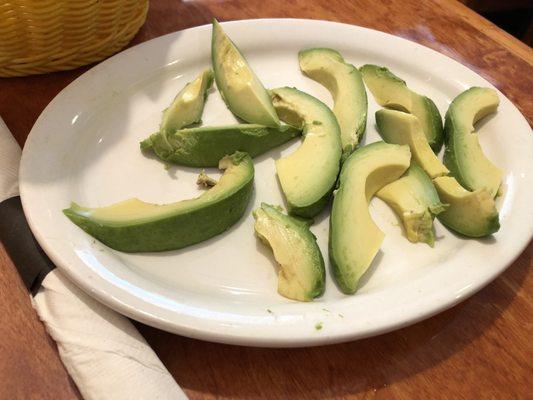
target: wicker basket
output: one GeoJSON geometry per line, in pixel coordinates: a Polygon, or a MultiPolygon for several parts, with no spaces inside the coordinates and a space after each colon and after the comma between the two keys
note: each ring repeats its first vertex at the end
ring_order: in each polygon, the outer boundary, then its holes
{"type": "Polygon", "coordinates": [[[8,77],[38,74],[53,71],[71,69],[101,60],[120,50],[130,41],[145,21],[148,8],[148,0],[8,0],[0,3],[0,77],[8,77]]]}

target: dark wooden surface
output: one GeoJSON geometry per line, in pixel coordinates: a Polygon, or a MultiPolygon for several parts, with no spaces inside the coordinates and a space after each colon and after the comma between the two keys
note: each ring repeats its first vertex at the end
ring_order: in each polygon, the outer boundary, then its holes
{"type": "MultiPolygon", "coordinates": [[[[307,399],[324,398],[377,399],[478,399],[531,398],[533,370],[532,309],[533,278],[531,272],[533,249],[531,245],[505,273],[476,295],[450,310],[416,325],[382,336],[350,343],[307,349],[259,349],[213,344],[176,336],[138,324],[140,330],[182,387],[192,399],[232,398],[307,399]]],[[[270,17],[288,17],[322,19],[351,23],[392,33],[426,45],[463,63],[489,80],[513,101],[531,123],[533,119],[533,57],[532,50],[457,2],[450,0],[336,0],[283,0],[199,1],[152,0],[147,22],[134,40],[133,44],[174,31],[207,23],[214,17],[224,20],[270,17]]],[[[79,397],[59,360],[56,349],[32,310],[29,297],[10,260],[0,245],[0,399],[66,399],[79,397]]],[[[22,144],[39,114],[54,96],[87,68],[27,78],[0,79],[0,113],[18,140],[22,144]]]]}

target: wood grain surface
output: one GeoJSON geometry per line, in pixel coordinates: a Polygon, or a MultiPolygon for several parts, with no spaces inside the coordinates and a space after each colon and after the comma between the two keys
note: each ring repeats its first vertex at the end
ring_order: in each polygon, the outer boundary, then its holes
{"type": "MultiPolygon", "coordinates": [[[[139,324],[140,330],[191,399],[249,399],[253,398],[286,399],[346,398],[353,399],[531,399],[533,374],[532,307],[533,279],[531,272],[533,248],[531,244],[508,270],[487,287],[463,303],[430,319],[404,329],[374,338],[343,344],[305,349],[262,349],[213,344],[173,335],[139,324]]],[[[158,1],[152,0],[147,22],[131,45],[174,31],[207,23],[214,17],[223,20],[274,17],[286,17],[323,19],[360,25],[395,34],[428,46],[459,61],[488,79],[516,104],[531,124],[533,120],[533,53],[531,49],[457,2],[441,0],[322,0],[158,1]]],[[[0,399],[59,399],[80,398],[78,393],[60,362],[54,343],[49,339],[31,307],[29,296],[4,250],[0,248],[0,399]]],[[[21,145],[39,114],[58,92],[88,68],[24,78],[0,79],[0,113],[21,145]]]]}

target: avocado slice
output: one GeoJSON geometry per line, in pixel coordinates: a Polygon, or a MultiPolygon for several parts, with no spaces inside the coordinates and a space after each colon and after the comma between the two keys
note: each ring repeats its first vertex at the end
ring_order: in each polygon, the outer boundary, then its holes
{"type": "Polygon", "coordinates": [[[245,153],[237,152],[232,155],[225,157],[220,161],[219,168],[225,171],[217,184],[197,198],[164,205],[150,204],[134,198],[105,207],[97,208],[82,207],[73,202],[70,208],[63,210],[64,214],[74,223],[91,235],[113,249],[126,252],[152,252],[179,249],[203,241],[223,232],[237,222],[245,211],[253,189],[254,169],[252,159],[245,153]]]}
{"type": "Polygon", "coordinates": [[[411,161],[411,165],[404,175],[399,179],[385,186],[376,193],[376,196],[385,202],[392,208],[402,221],[408,240],[412,242],[424,242],[433,247],[435,239],[433,223],[434,216],[439,214],[445,210],[448,206],[440,202],[438,194],[431,180],[421,167],[417,165],[415,161],[411,161]]]}
{"type": "Polygon", "coordinates": [[[375,117],[378,130],[381,136],[387,143],[402,144],[409,145],[411,150],[413,159],[421,166],[432,179],[439,176],[447,175],[449,171],[442,163],[433,152],[422,130],[421,124],[416,116],[400,111],[383,109],[376,112],[375,117]]]}
{"type": "Polygon", "coordinates": [[[287,298],[300,301],[311,301],[325,292],[325,270],[324,261],[319,247],[316,242],[316,238],[309,229],[309,225],[302,220],[283,214],[280,208],[263,203],[260,208],[254,210],[253,214],[255,221],[255,232],[262,242],[271,247],[279,267],[278,293],[287,298]]]}
{"type": "Polygon", "coordinates": [[[207,94],[207,90],[212,87],[213,79],[213,71],[210,69],[206,69],[194,80],[190,82],[178,93],[170,106],[164,110],[160,127],[160,132],[163,134],[171,133],[185,126],[200,122],[207,94]]]}
{"type": "Polygon", "coordinates": [[[500,226],[499,221],[499,216],[492,195],[484,188],[472,192],[465,189],[459,184],[455,178],[449,177],[439,177],[433,180],[433,182],[442,201],[449,204],[448,208],[437,216],[441,223],[455,231],[469,237],[481,237],[489,235],[498,231],[500,226]]]}
{"type": "Polygon", "coordinates": [[[294,88],[284,87],[275,89],[270,91],[274,106],[281,120],[291,125],[301,127],[303,131],[304,139],[302,144],[292,155],[276,160],[276,169],[281,187],[287,201],[288,210],[290,214],[308,218],[314,217],[325,207],[335,184],[339,170],[341,151],[340,129],[334,114],[325,104],[312,96],[294,88]]]}
{"type": "Polygon", "coordinates": [[[341,131],[341,139],[344,159],[355,150],[366,128],[367,112],[367,97],[365,88],[360,71],[352,65],[345,62],[341,54],[333,49],[325,48],[313,48],[298,52],[300,68],[304,74],[326,87],[330,92],[334,100],[333,112],[337,118],[341,131]]]}
{"type": "Polygon", "coordinates": [[[484,154],[480,146],[477,135],[474,131],[473,125],[482,118],[495,112],[499,104],[499,99],[495,90],[489,88],[473,87],[459,94],[451,103],[445,118],[446,146],[444,157],[444,163],[450,169],[451,173],[463,187],[471,191],[484,188],[494,197],[497,193],[503,178],[503,171],[492,163],[484,154]]]}
{"type": "Polygon", "coordinates": [[[384,186],[399,178],[409,168],[411,155],[408,146],[376,142],[360,148],[348,157],[343,164],[339,180],[339,187],[334,197],[330,220],[329,247],[329,254],[334,274],[341,290],[348,295],[356,292],[360,279],[368,268],[378,251],[384,238],[384,234],[373,221],[369,212],[368,205],[373,195],[384,186]]]}
{"type": "Polygon", "coordinates": [[[439,152],[442,146],[444,137],[442,121],[441,115],[433,101],[427,97],[416,93],[408,88],[405,81],[395,75],[387,68],[369,64],[360,68],[365,83],[372,93],[376,101],[380,106],[388,108],[403,111],[412,114],[418,118],[430,146],[435,153],[439,152]]]}
{"type": "Polygon", "coordinates": [[[252,157],[257,156],[300,135],[301,131],[288,125],[284,125],[274,128],[253,124],[240,124],[235,125],[208,127],[187,128],[165,135],[159,132],[152,135],[141,143],[141,149],[145,150],[152,149],[160,159],[172,163],[195,167],[216,167],[221,158],[236,151],[246,152],[252,157]]]}
{"type": "Polygon", "coordinates": [[[268,93],[243,56],[235,45],[226,34],[215,18],[212,24],[212,62],[217,86],[228,107],[235,115],[249,123],[259,124],[276,128],[279,124],[279,120],[273,107],[268,93]]]}

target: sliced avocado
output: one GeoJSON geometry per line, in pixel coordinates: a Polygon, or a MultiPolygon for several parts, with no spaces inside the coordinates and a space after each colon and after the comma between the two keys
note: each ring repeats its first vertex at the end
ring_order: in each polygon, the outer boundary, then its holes
{"type": "Polygon", "coordinates": [[[218,182],[214,179],[210,177],[206,174],[205,170],[202,170],[199,175],[197,179],[196,184],[202,187],[207,188],[214,187],[218,182]]]}
{"type": "Polygon", "coordinates": [[[473,192],[466,190],[452,177],[437,177],[433,182],[442,201],[449,204],[448,208],[437,216],[441,223],[453,230],[466,236],[473,237],[481,237],[489,235],[498,231],[500,226],[499,221],[499,216],[492,195],[485,189],[479,189],[473,192]]]}
{"type": "Polygon", "coordinates": [[[433,247],[435,239],[435,235],[433,225],[434,216],[444,211],[448,206],[440,202],[438,194],[431,180],[424,170],[413,161],[411,161],[411,165],[404,175],[399,179],[385,186],[376,193],[376,196],[387,203],[396,213],[401,219],[408,239],[412,242],[424,242],[433,247]]]}
{"type": "Polygon", "coordinates": [[[359,280],[368,268],[377,253],[384,238],[384,234],[373,221],[369,212],[368,204],[373,195],[384,186],[399,178],[409,167],[411,157],[409,147],[381,142],[376,142],[360,148],[350,155],[343,164],[339,180],[339,187],[334,197],[330,220],[329,247],[329,252],[334,274],[341,290],[347,294],[354,293],[357,289],[359,280]]]}
{"type": "Polygon", "coordinates": [[[338,176],[341,154],[340,128],[334,114],[326,105],[317,99],[294,88],[284,87],[270,90],[274,106],[281,120],[291,125],[302,127],[304,138],[302,145],[292,155],[276,160],[276,169],[282,190],[285,196],[290,214],[311,218],[318,214],[326,206],[338,176]]]}
{"type": "Polygon", "coordinates": [[[217,86],[228,107],[235,115],[248,122],[273,127],[277,127],[280,123],[269,96],[266,90],[234,43],[228,37],[216,19],[214,18],[212,32],[212,61],[217,86]]]}
{"type": "Polygon", "coordinates": [[[503,178],[503,171],[492,163],[484,154],[480,146],[477,135],[474,131],[473,125],[482,118],[495,112],[499,104],[499,100],[496,91],[489,88],[473,87],[463,92],[452,101],[445,118],[446,146],[444,157],[444,162],[458,182],[467,189],[472,191],[484,188],[494,197],[497,193],[503,178]]]}
{"type": "Polygon", "coordinates": [[[287,125],[280,125],[276,129],[254,124],[239,124],[226,126],[202,127],[182,129],[165,136],[161,133],[155,133],[141,143],[142,150],[152,149],[160,159],[172,163],[195,167],[216,167],[223,156],[239,151],[247,152],[250,156],[254,157],[282,144],[299,135],[302,131],[287,125]]]}
{"type": "Polygon", "coordinates": [[[408,88],[405,81],[395,75],[387,68],[369,64],[360,67],[365,83],[372,93],[377,103],[381,106],[391,109],[399,110],[412,114],[418,118],[430,146],[435,153],[439,152],[442,146],[444,138],[442,120],[441,116],[436,106],[432,100],[425,96],[415,93],[408,88]]]}
{"type": "Polygon", "coordinates": [[[225,157],[220,161],[219,168],[226,171],[217,184],[197,198],[164,205],[150,204],[134,198],[105,207],[97,208],[86,208],[73,203],[70,208],[63,210],[64,214],[74,223],[91,235],[113,249],[128,252],[146,252],[172,250],[182,248],[203,241],[223,232],[239,220],[245,211],[253,189],[254,169],[252,159],[245,153],[237,152],[232,155],[225,157]]]}
{"type": "Polygon", "coordinates": [[[366,128],[367,110],[367,96],[361,74],[353,65],[346,63],[340,53],[334,50],[326,48],[313,48],[299,52],[299,62],[302,72],[328,89],[333,97],[334,103],[333,111],[341,128],[341,139],[344,159],[355,150],[366,128]]]}
{"type": "Polygon", "coordinates": [[[253,212],[255,223],[254,227],[257,235],[264,243],[272,248],[274,256],[280,267],[278,277],[278,293],[287,298],[300,301],[310,301],[323,294],[325,287],[325,272],[324,261],[319,247],[316,242],[316,238],[309,229],[309,225],[299,219],[286,215],[277,207],[262,203],[260,207],[253,212]]]}
{"type": "Polygon", "coordinates": [[[210,69],[206,69],[194,80],[186,85],[176,96],[172,103],[163,113],[162,120],[160,126],[160,130],[163,134],[170,133],[189,125],[200,122],[207,94],[207,90],[212,86],[213,80],[213,71],[210,69]]]}
{"type": "Polygon", "coordinates": [[[381,136],[387,143],[402,144],[409,145],[413,158],[426,172],[432,179],[439,176],[447,175],[449,171],[442,163],[433,152],[430,147],[417,117],[413,115],[400,111],[383,109],[376,112],[375,116],[378,129],[381,136]]]}

